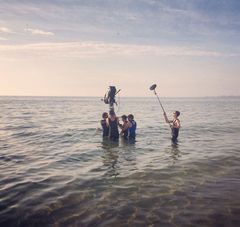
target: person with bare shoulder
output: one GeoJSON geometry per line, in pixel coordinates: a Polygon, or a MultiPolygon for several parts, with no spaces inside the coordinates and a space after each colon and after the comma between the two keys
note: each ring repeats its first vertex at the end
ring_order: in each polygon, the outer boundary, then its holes
{"type": "Polygon", "coordinates": [[[109,126],[109,136],[110,140],[111,140],[115,141],[119,139],[119,132],[118,130],[119,120],[114,111],[115,110],[110,110],[109,112],[109,116],[107,120],[107,122],[109,126]]]}
{"type": "Polygon", "coordinates": [[[174,144],[175,142],[176,144],[177,140],[179,134],[179,130],[181,126],[180,124],[180,120],[177,118],[180,116],[180,112],[178,111],[174,111],[173,114],[173,120],[168,120],[166,113],[166,112],[163,113],[166,123],[170,123],[170,125],[172,132],[172,140],[174,144]]]}
{"type": "Polygon", "coordinates": [[[124,123],[120,124],[119,125],[121,129],[120,135],[124,138],[122,139],[128,140],[129,128],[133,126],[132,125],[127,119],[127,116],[126,115],[122,115],[122,122],[124,123]]]}

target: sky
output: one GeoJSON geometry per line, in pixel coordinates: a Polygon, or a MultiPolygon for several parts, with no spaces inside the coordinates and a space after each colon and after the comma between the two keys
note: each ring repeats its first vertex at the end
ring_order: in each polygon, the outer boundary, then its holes
{"type": "Polygon", "coordinates": [[[110,85],[114,85],[121,90],[121,96],[135,96],[144,97],[153,96],[148,87],[155,83],[158,85],[157,89],[159,96],[167,97],[240,96],[240,0],[234,0],[40,0],[0,0],[0,95],[59,96],[103,96],[110,85]]]}

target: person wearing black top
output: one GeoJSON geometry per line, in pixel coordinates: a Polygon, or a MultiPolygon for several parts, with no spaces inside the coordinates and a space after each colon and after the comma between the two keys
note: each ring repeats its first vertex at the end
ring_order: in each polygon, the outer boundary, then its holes
{"type": "Polygon", "coordinates": [[[179,134],[179,130],[181,126],[180,124],[180,120],[177,118],[180,116],[180,112],[178,111],[174,111],[173,114],[173,120],[168,120],[166,113],[164,111],[164,116],[165,120],[167,123],[171,123],[170,125],[172,132],[172,141],[174,144],[177,143],[178,140],[177,139],[179,134]]]}
{"type": "Polygon", "coordinates": [[[119,133],[118,128],[119,122],[118,118],[113,110],[110,110],[109,112],[109,116],[107,120],[108,120],[109,130],[109,138],[114,141],[119,139],[119,133]]]}
{"type": "Polygon", "coordinates": [[[108,119],[108,113],[104,112],[102,115],[102,117],[101,124],[103,133],[103,137],[108,137],[109,135],[109,127],[107,119],[108,119]]]}
{"type": "Polygon", "coordinates": [[[122,115],[122,120],[123,124],[119,124],[119,125],[121,129],[120,135],[126,140],[128,140],[129,128],[133,126],[132,125],[127,119],[127,116],[126,115],[122,115]]]}

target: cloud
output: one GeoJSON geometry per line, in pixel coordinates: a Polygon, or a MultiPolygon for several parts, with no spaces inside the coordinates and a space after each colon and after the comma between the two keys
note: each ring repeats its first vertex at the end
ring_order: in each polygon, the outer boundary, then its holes
{"type": "Polygon", "coordinates": [[[0,45],[0,57],[9,58],[17,58],[21,59],[21,56],[30,57],[56,58],[86,58],[109,57],[123,56],[126,57],[157,56],[168,56],[175,57],[173,56],[206,57],[230,57],[239,56],[239,53],[224,53],[216,51],[210,51],[197,48],[177,46],[164,46],[142,45],[135,45],[114,43],[94,42],[64,42],[62,43],[40,43],[20,45],[0,45]]]}
{"type": "Polygon", "coordinates": [[[174,0],[170,1],[148,0],[144,0],[134,1],[130,0],[120,1],[114,1],[106,0],[102,1],[94,0],[90,1],[62,0],[53,0],[49,1],[45,0],[40,2],[29,0],[24,1],[12,0],[11,3],[4,1],[0,5],[1,19],[10,22],[18,28],[27,23],[40,28],[44,28],[44,31],[30,27],[26,31],[33,35],[50,36],[55,34],[50,29],[58,30],[58,35],[73,40],[81,39],[92,40],[97,37],[100,40],[124,41],[142,43],[162,43],[162,41],[174,44],[186,43],[205,44],[212,43],[222,45],[235,42],[235,46],[239,41],[236,37],[239,37],[239,9],[237,1],[210,1],[204,0],[200,1],[190,0],[174,0]]]}
{"type": "Polygon", "coordinates": [[[38,35],[48,36],[52,36],[56,35],[52,32],[45,31],[38,29],[37,29],[28,28],[24,30],[28,32],[29,32],[33,35],[38,35]]]}
{"type": "Polygon", "coordinates": [[[13,33],[9,28],[5,27],[0,27],[0,33],[13,33]]]}
{"type": "MultiPolygon", "coordinates": [[[[15,33],[9,29],[10,28],[4,27],[0,27],[0,34],[3,33],[1,34],[6,34],[15,33]]],[[[7,38],[3,37],[0,36],[0,41],[4,41],[9,40],[7,38]]]]}
{"type": "Polygon", "coordinates": [[[0,41],[5,41],[9,39],[3,38],[5,37],[0,37],[0,41]]]}

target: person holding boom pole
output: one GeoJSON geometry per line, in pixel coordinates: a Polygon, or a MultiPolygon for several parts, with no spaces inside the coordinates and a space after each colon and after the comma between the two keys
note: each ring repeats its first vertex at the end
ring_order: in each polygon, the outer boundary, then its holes
{"type": "Polygon", "coordinates": [[[169,123],[172,131],[172,141],[173,143],[177,143],[177,139],[179,134],[179,130],[181,126],[180,125],[180,120],[178,118],[180,114],[180,112],[178,111],[174,111],[173,114],[173,120],[168,120],[166,113],[166,112],[163,113],[166,123],[169,123]],[[171,123],[173,124],[170,124],[171,123]]]}
{"type": "Polygon", "coordinates": [[[174,111],[173,114],[173,120],[168,120],[166,113],[162,105],[158,95],[155,89],[156,89],[157,85],[155,84],[153,84],[150,88],[150,90],[153,90],[155,95],[157,96],[159,103],[163,111],[163,113],[166,123],[168,123],[171,129],[172,135],[172,141],[173,143],[177,143],[177,139],[179,134],[179,130],[181,126],[180,124],[180,120],[177,118],[180,116],[180,112],[178,111],[174,111]]]}

